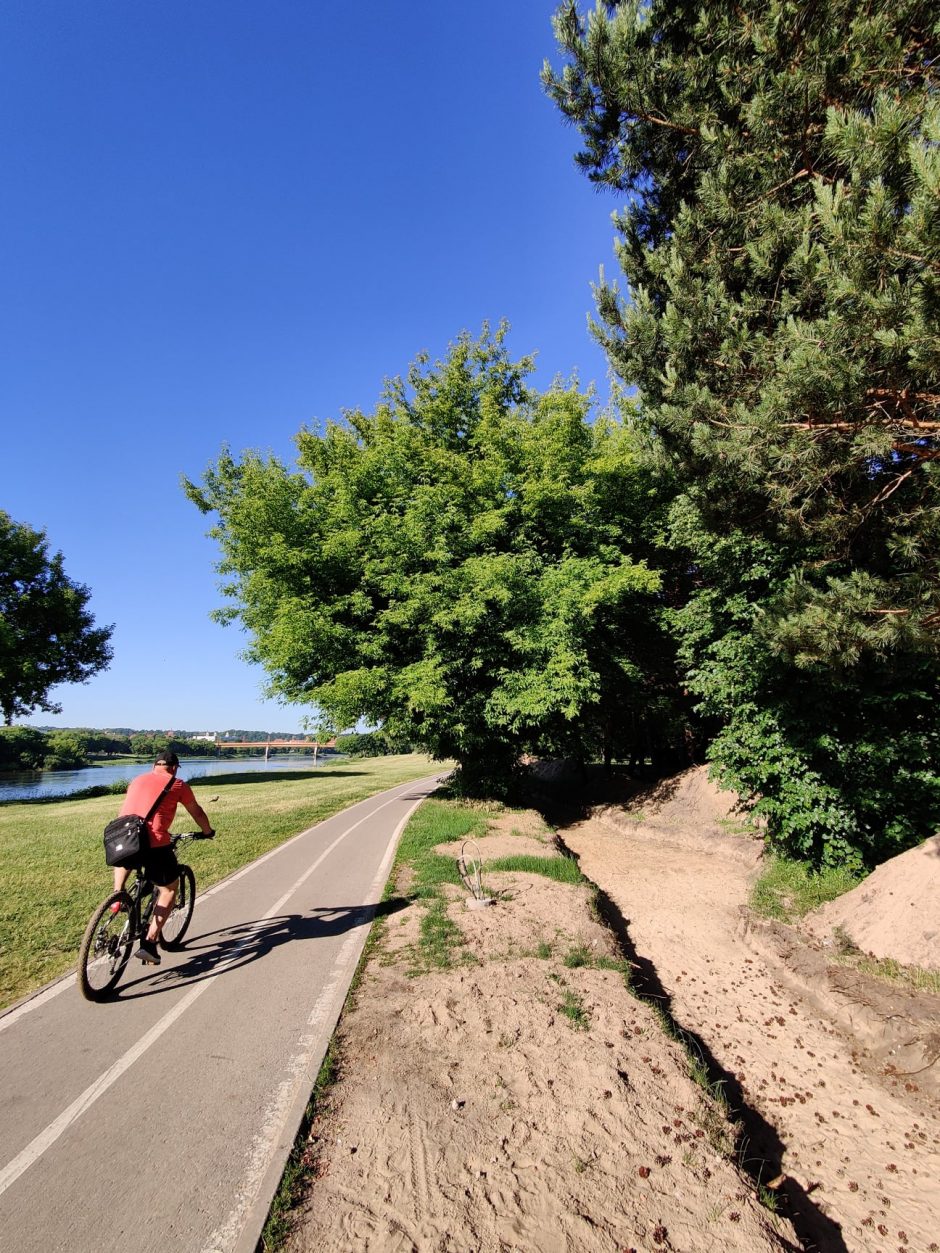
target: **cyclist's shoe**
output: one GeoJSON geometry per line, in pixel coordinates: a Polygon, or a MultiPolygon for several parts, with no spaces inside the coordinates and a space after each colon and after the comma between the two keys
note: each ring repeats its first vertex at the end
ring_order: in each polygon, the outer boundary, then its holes
{"type": "Polygon", "coordinates": [[[136,956],[145,964],[151,964],[158,965],[162,961],[155,942],[144,938],[140,943],[136,956]]]}
{"type": "Polygon", "coordinates": [[[110,906],[110,913],[115,915],[125,910],[124,902],[117,901],[110,906]]]}

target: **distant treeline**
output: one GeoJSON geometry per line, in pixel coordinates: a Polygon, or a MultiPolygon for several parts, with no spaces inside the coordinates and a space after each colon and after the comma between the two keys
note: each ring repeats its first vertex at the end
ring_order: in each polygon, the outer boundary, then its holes
{"type": "Polygon", "coordinates": [[[82,735],[103,736],[127,741],[136,736],[143,736],[157,739],[162,742],[171,739],[183,741],[198,739],[208,734],[214,734],[218,740],[252,741],[263,742],[269,738],[276,739],[303,738],[303,734],[295,730],[289,731],[262,731],[231,728],[213,731],[187,729],[165,730],[150,728],[116,727],[100,728],[56,728],[48,726],[40,726],[34,729],[47,733],[62,730],[82,735]]]}
{"type": "MultiPolygon", "coordinates": [[[[185,732],[170,736],[164,733],[121,728],[104,730],[84,728],[48,729],[18,726],[0,728],[0,770],[60,770],[77,769],[101,759],[128,756],[152,758],[165,749],[172,749],[181,758],[205,755],[225,748],[227,739],[257,743],[260,748],[268,741],[269,733],[237,730],[226,731],[214,742],[192,738],[192,733],[185,732]]],[[[375,756],[410,751],[410,744],[396,740],[381,731],[363,733],[351,733],[337,738],[336,751],[353,756],[375,756]]],[[[306,738],[295,732],[270,733],[273,739],[306,738]]],[[[244,754],[255,750],[228,750],[244,754]]]]}
{"type": "Polygon", "coordinates": [[[42,730],[30,727],[18,726],[0,728],[0,770],[64,770],[81,768],[96,759],[123,756],[152,757],[165,748],[172,748],[180,757],[204,754],[210,746],[207,742],[168,736],[159,733],[139,732],[123,735],[117,732],[91,729],[70,729],[42,730]]]}

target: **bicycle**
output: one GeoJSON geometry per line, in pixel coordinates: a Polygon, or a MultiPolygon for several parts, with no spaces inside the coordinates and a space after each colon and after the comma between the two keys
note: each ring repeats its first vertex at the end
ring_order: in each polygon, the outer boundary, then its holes
{"type": "MultiPolygon", "coordinates": [[[[86,928],[79,952],[78,974],[80,990],[85,998],[92,1001],[102,1001],[114,990],[126,967],[135,945],[147,934],[156,898],[155,885],[144,876],[142,869],[134,868],[136,876],[131,886],[108,896],[93,913],[86,928]]],[[[189,866],[180,864],[176,900],[161,932],[160,943],[166,951],[180,948],[191,921],[195,903],[195,874],[189,866]]],[[[174,850],[183,841],[213,838],[201,832],[181,833],[172,837],[171,846],[174,850]]]]}

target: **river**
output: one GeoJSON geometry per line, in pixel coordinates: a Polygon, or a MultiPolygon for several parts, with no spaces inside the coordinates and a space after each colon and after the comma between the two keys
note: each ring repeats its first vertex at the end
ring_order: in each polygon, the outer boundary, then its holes
{"type": "MultiPolygon", "coordinates": [[[[64,796],[94,786],[107,785],[132,778],[153,769],[151,761],[136,764],[102,765],[67,771],[17,772],[0,774],[0,801],[33,799],[51,795],[64,796]]],[[[321,758],[315,765],[310,754],[275,755],[267,762],[258,758],[183,758],[178,777],[188,781],[213,775],[252,772],[275,772],[281,770],[315,769],[337,759],[333,753],[321,758]]]]}

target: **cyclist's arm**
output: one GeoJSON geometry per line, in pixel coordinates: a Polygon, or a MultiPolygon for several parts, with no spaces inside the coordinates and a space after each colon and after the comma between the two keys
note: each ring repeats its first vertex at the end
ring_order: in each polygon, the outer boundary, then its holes
{"type": "Polygon", "coordinates": [[[210,820],[205,812],[195,799],[190,803],[184,800],[184,806],[205,835],[209,835],[213,834],[213,830],[210,820]]]}

